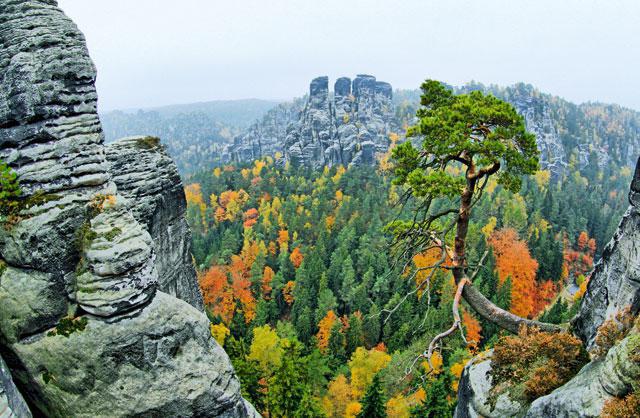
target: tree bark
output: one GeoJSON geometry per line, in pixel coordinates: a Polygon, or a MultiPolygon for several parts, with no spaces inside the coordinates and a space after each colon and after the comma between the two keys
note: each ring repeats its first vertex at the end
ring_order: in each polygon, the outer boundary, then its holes
{"type": "Polygon", "coordinates": [[[563,331],[562,327],[558,325],[523,318],[502,309],[497,306],[488,299],[475,287],[471,283],[467,283],[464,288],[462,293],[463,297],[472,308],[483,318],[495,324],[501,328],[511,332],[517,334],[522,325],[529,327],[535,327],[545,332],[558,332],[563,331]]]}

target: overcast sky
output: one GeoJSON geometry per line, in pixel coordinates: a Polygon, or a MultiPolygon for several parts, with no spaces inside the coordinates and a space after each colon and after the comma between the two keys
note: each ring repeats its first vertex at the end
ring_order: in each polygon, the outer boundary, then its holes
{"type": "Polygon", "coordinates": [[[100,109],[143,107],[221,99],[257,98],[286,100],[306,93],[311,78],[328,74],[332,81],[337,77],[368,73],[399,88],[416,88],[427,76],[457,85],[472,80],[503,85],[523,81],[575,102],[592,101],[614,102],[640,110],[640,0],[269,0],[59,0],[60,5],[86,35],[90,52],[97,66],[100,109]]]}

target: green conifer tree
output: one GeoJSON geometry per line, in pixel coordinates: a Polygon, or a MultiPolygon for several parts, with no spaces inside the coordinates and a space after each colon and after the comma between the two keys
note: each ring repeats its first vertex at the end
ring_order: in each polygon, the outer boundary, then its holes
{"type": "Polygon", "coordinates": [[[387,418],[386,409],[386,398],[382,387],[382,383],[379,374],[376,374],[373,379],[372,382],[367,389],[362,402],[362,409],[360,413],[358,413],[357,418],[387,418]]]}

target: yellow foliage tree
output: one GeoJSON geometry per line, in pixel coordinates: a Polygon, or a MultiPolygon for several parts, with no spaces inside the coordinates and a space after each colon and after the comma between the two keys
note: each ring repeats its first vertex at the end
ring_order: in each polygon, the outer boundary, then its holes
{"type": "Polygon", "coordinates": [[[250,352],[248,358],[255,360],[258,362],[262,370],[266,375],[270,375],[276,368],[280,366],[282,357],[283,350],[281,346],[281,340],[275,331],[271,329],[267,324],[263,326],[254,328],[253,333],[253,340],[250,348],[250,352]]]}
{"type": "Polygon", "coordinates": [[[351,389],[346,377],[341,374],[329,383],[326,395],[323,397],[322,402],[323,409],[328,418],[343,418],[345,414],[348,405],[351,401],[351,389]]]}
{"type": "Polygon", "coordinates": [[[428,373],[432,373],[436,375],[441,373],[442,371],[443,359],[439,352],[434,352],[431,356],[431,364],[434,366],[432,370],[428,361],[423,362],[423,366],[427,374],[428,373]]]}
{"type": "Polygon", "coordinates": [[[348,364],[351,374],[351,388],[354,399],[360,399],[364,394],[366,389],[371,383],[375,374],[386,367],[391,360],[391,356],[385,352],[373,349],[367,350],[362,347],[358,347],[352,356],[348,364]]]}
{"type": "Polygon", "coordinates": [[[362,409],[362,405],[359,402],[355,401],[351,401],[347,406],[345,412],[345,418],[356,418],[359,413],[360,413],[362,409]]]}
{"type": "Polygon", "coordinates": [[[386,405],[386,412],[389,417],[400,418],[410,418],[411,405],[408,399],[401,394],[399,394],[389,399],[386,405]]]}
{"type": "Polygon", "coordinates": [[[215,325],[211,323],[210,328],[211,334],[220,346],[224,346],[225,341],[227,336],[230,335],[230,330],[222,323],[215,325]]]}

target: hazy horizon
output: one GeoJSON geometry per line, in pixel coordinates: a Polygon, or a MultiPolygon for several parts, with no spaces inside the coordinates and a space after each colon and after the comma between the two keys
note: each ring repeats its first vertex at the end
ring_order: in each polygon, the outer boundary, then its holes
{"type": "Polygon", "coordinates": [[[347,3],[336,0],[299,4],[286,0],[229,2],[197,0],[186,0],[179,3],[160,0],[89,2],[78,0],[60,0],[59,4],[85,34],[91,55],[97,65],[100,112],[222,100],[255,99],[283,101],[306,94],[310,79],[327,74],[332,81],[339,77],[367,73],[392,84],[395,89],[416,89],[425,78],[435,78],[454,85],[461,85],[472,80],[487,84],[509,85],[519,82],[530,83],[542,91],[578,103],[592,101],[615,103],[638,110],[640,106],[640,80],[635,73],[640,64],[640,54],[633,54],[640,20],[640,4],[631,0],[615,0],[610,2],[569,0],[562,2],[548,0],[513,2],[503,0],[438,2],[414,0],[403,2],[354,0],[347,3]]]}

